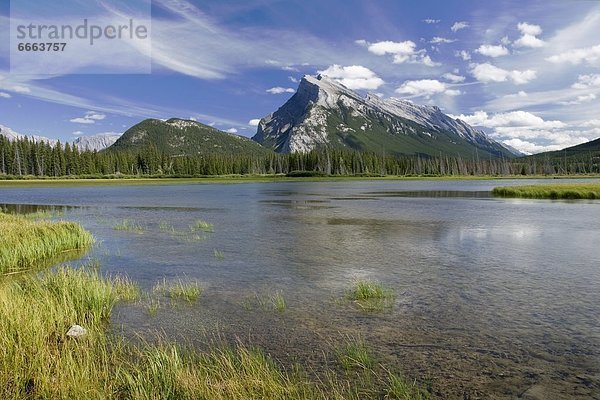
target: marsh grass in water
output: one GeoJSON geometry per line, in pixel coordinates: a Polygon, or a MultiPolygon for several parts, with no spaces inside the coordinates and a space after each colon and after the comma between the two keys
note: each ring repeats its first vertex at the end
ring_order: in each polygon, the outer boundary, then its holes
{"type": "Polygon", "coordinates": [[[215,259],[219,261],[223,261],[225,258],[224,252],[220,250],[216,249],[214,249],[214,255],[215,259]]]}
{"type": "Polygon", "coordinates": [[[353,285],[346,293],[346,299],[350,300],[360,308],[366,311],[380,311],[393,305],[394,296],[394,292],[379,282],[368,280],[357,280],[353,285]]]}
{"type": "Polygon", "coordinates": [[[375,359],[362,338],[356,339],[348,336],[343,341],[336,349],[336,355],[339,363],[345,370],[362,369],[364,370],[372,368],[375,364],[375,359]]]}
{"type": "Polygon", "coordinates": [[[44,263],[46,259],[58,256],[62,253],[89,248],[94,242],[93,236],[82,228],[80,224],[72,222],[60,222],[38,221],[18,215],[9,215],[0,213],[0,230],[1,234],[0,247],[0,274],[14,272],[34,268],[44,263]]]}
{"type": "Polygon", "coordinates": [[[145,228],[139,223],[134,220],[130,219],[123,219],[122,221],[117,224],[113,226],[113,229],[117,231],[121,231],[134,233],[141,234],[145,231],[145,228]]]}
{"type": "Polygon", "coordinates": [[[519,198],[548,199],[600,199],[600,183],[592,183],[562,184],[545,184],[521,186],[497,187],[492,190],[493,195],[500,197],[519,198]]]}
{"type": "Polygon", "coordinates": [[[247,298],[242,302],[242,306],[249,311],[255,308],[258,308],[264,311],[276,311],[282,313],[286,310],[287,306],[282,291],[279,290],[271,294],[260,295],[256,293],[251,297],[247,298]]]}
{"type": "Polygon", "coordinates": [[[186,281],[179,279],[173,282],[169,282],[165,279],[154,286],[153,291],[155,293],[159,293],[169,297],[175,300],[181,299],[190,303],[198,300],[204,290],[197,281],[186,281]]]}
{"type": "Polygon", "coordinates": [[[191,230],[196,231],[200,230],[201,231],[209,233],[213,233],[214,231],[214,224],[211,223],[200,219],[195,221],[193,225],[191,226],[191,230]]]}

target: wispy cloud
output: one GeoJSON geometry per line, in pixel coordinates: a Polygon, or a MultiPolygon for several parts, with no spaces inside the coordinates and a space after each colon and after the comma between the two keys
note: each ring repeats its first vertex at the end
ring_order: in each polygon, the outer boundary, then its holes
{"type": "Polygon", "coordinates": [[[293,93],[295,93],[295,89],[291,88],[277,87],[273,87],[271,88],[266,90],[267,93],[274,94],[293,93]]]}
{"type": "Polygon", "coordinates": [[[456,32],[460,30],[468,28],[471,25],[465,21],[457,21],[459,22],[455,22],[450,28],[452,32],[456,32]]]}

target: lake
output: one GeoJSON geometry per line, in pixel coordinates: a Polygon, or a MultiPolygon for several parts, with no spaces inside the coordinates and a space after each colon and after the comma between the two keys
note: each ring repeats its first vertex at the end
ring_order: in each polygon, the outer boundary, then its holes
{"type": "Polygon", "coordinates": [[[559,201],[492,198],[488,192],[495,186],[539,183],[533,180],[471,181],[412,181],[273,182],[269,183],[33,188],[0,188],[0,203],[10,210],[25,212],[44,206],[58,206],[63,212],[61,218],[80,221],[99,242],[79,263],[98,261],[104,274],[124,274],[137,281],[146,293],[162,280],[198,280],[205,289],[199,302],[191,304],[171,304],[165,298],[153,317],[143,303],[118,306],[113,315],[113,329],[135,339],[139,335],[150,340],[158,333],[201,349],[217,338],[260,346],[285,366],[297,362],[317,373],[327,362],[336,342],[349,337],[362,338],[379,357],[379,361],[400,368],[408,378],[416,380],[440,398],[600,398],[600,201],[559,201]],[[381,311],[366,312],[343,298],[350,285],[361,278],[379,281],[395,291],[394,305],[381,311]],[[280,313],[265,306],[265,300],[277,292],[285,298],[286,310],[280,313]],[[198,219],[214,224],[214,232],[189,230],[198,219]],[[141,232],[113,230],[125,220],[140,225],[141,232]]]}

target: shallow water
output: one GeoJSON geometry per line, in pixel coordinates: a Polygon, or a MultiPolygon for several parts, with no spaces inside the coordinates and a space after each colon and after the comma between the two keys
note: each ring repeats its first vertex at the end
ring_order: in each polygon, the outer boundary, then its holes
{"type": "Polygon", "coordinates": [[[536,181],[385,181],[268,183],[225,185],[189,185],[0,189],[0,203],[24,211],[34,210],[24,204],[65,206],[63,218],[78,220],[98,238],[99,244],[83,259],[99,260],[106,274],[127,274],[149,292],[156,282],[181,278],[199,280],[206,289],[199,303],[170,305],[166,299],[154,318],[139,304],[118,307],[114,315],[114,325],[130,336],[160,331],[201,348],[212,334],[261,346],[286,365],[297,360],[318,372],[335,342],[347,334],[363,337],[383,361],[399,368],[408,376],[430,387],[438,398],[600,398],[600,201],[559,201],[494,199],[488,193],[494,186],[536,183],[536,181]],[[355,279],[381,280],[397,294],[392,309],[367,314],[341,298],[355,279]],[[267,309],[258,301],[280,290],[288,306],[283,314],[267,309]],[[127,218],[143,225],[143,233],[116,231],[112,228],[127,218]],[[189,226],[199,219],[214,223],[214,232],[191,232],[189,226]],[[223,260],[215,256],[215,250],[223,252],[223,260]]]}

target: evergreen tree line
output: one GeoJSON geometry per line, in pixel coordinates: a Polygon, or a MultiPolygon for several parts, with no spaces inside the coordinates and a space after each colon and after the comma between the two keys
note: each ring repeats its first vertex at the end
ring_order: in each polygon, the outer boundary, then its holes
{"type": "Polygon", "coordinates": [[[59,143],[54,146],[44,142],[36,143],[27,138],[11,141],[0,135],[0,175],[7,177],[98,177],[115,175],[138,176],[206,176],[240,174],[351,175],[523,175],[600,173],[599,158],[587,157],[566,160],[532,157],[521,159],[468,159],[457,157],[397,156],[344,150],[324,149],[307,153],[248,155],[168,156],[152,145],[137,152],[83,151],[72,145],[59,143]]]}

